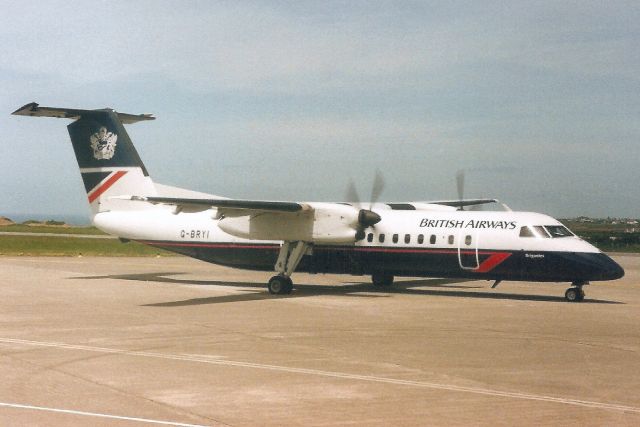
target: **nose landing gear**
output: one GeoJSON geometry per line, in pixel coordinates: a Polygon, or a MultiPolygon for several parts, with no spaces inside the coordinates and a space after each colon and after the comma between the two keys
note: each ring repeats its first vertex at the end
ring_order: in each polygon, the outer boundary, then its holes
{"type": "Polygon", "coordinates": [[[566,290],[565,295],[565,299],[569,302],[580,302],[584,300],[585,294],[582,288],[584,285],[588,285],[588,282],[573,282],[572,287],[566,290]]]}

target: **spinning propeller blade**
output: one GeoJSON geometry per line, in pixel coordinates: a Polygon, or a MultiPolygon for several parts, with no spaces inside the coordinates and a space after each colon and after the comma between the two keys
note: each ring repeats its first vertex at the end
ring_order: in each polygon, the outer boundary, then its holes
{"type": "Polygon", "coordinates": [[[349,203],[351,203],[356,206],[360,206],[360,199],[356,188],[354,183],[352,179],[350,179],[347,188],[345,196],[345,201],[349,203]]]}
{"type": "Polygon", "coordinates": [[[378,200],[380,196],[384,189],[385,184],[384,179],[382,172],[378,169],[376,169],[373,182],[371,195],[370,200],[370,205],[369,210],[371,210],[373,206],[378,200]]]}
{"type": "MultiPolygon", "coordinates": [[[[458,198],[461,203],[464,199],[464,191],[465,177],[465,173],[463,169],[457,171],[456,175],[456,179],[458,198]]],[[[464,210],[464,207],[460,206],[459,210],[464,210]]]]}
{"type": "Polygon", "coordinates": [[[381,216],[372,210],[373,207],[379,198],[384,188],[384,178],[380,170],[376,169],[372,186],[371,197],[369,201],[369,208],[367,209],[362,208],[359,196],[353,180],[350,180],[346,192],[346,200],[351,203],[352,203],[355,208],[359,209],[358,216],[358,221],[356,239],[361,241],[365,236],[364,230],[369,227],[373,227],[376,224],[381,221],[381,216]]]}

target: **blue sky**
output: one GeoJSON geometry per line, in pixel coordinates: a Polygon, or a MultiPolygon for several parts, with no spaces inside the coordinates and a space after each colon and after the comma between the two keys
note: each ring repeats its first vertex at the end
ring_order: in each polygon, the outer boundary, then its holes
{"type": "Polygon", "coordinates": [[[127,113],[155,113],[157,121],[130,125],[128,130],[155,181],[230,197],[287,200],[344,200],[348,179],[353,178],[365,199],[377,167],[386,175],[384,200],[399,201],[456,198],[455,175],[458,169],[466,169],[466,197],[497,197],[515,209],[542,212],[561,217],[582,215],[640,217],[640,178],[640,7],[637,2],[479,2],[208,2],[118,2],[0,2],[0,111],[1,177],[4,195],[0,215],[88,215],[86,198],[66,130],[67,120],[14,117],[9,113],[32,100],[46,106],[85,108],[111,107],[127,113]]]}

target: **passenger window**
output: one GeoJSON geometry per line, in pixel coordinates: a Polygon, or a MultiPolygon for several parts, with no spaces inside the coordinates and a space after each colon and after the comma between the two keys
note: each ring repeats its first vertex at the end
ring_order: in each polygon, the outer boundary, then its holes
{"type": "Polygon", "coordinates": [[[465,238],[465,243],[467,246],[471,245],[472,241],[472,237],[471,235],[467,235],[465,238]]]}
{"type": "Polygon", "coordinates": [[[430,244],[435,244],[436,242],[436,235],[431,235],[430,238],[430,244]]]}
{"type": "Polygon", "coordinates": [[[409,244],[411,239],[411,238],[410,234],[405,234],[404,240],[405,244],[409,244]]]}
{"type": "Polygon", "coordinates": [[[379,241],[380,243],[384,243],[385,239],[385,234],[380,234],[379,237],[379,241]]]}
{"type": "Polygon", "coordinates": [[[449,235],[448,239],[448,243],[452,245],[453,243],[454,245],[454,237],[453,235],[449,235]]]}
{"type": "Polygon", "coordinates": [[[424,242],[424,236],[423,234],[419,234],[417,240],[418,244],[423,244],[424,242]]]}
{"type": "Polygon", "coordinates": [[[398,243],[399,238],[398,234],[393,234],[392,241],[393,239],[393,243],[398,243]]]}
{"type": "Polygon", "coordinates": [[[526,226],[522,226],[524,227],[521,227],[519,236],[522,237],[535,237],[535,236],[530,227],[526,226]]]}
{"type": "Polygon", "coordinates": [[[373,242],[373,233],[369,233],[367,237],[367,241],[370,243],[373,242]]]}

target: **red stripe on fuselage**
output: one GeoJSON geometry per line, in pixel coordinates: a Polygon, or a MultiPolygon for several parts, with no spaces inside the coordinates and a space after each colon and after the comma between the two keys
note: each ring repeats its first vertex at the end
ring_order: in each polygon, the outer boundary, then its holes
{"type": "Polygon", "coordinates": [[[178,247],[201,247],[223,249],[227,249],[231,248],[236,249],[268,249],[279,250],[281,246],[277,245],[262,245],[240,244],[224,244],[202,243],[188,243],[172,242],[168,242],[148,241],[140,240],[137,242],[144,244],[155,246],[178,247]]]}
{"type": "MultiPolygon", "coordinates": [[[[279,249],[281,245],[271,245],[223,243],[191,242],[152,241],[146,240],[138,240],[139,243],[157,246],[184,247],[201,247],[214,248],[237,249],[279,249]]],[[[314,250],[352,250],[358,252],[373,252],[396,253],[426,253],[449,254],[456,254],[459,252],[455,249],[431,249],[427,248],[421,249],[410,249],[375,247],[357,247],[335,246],[321,246],[314,246],[314,250]]],[[[497,253],[493,251],[479,250],[478,255],[507,255],[501,261],[510,255],[510,253],[497,253]]],[[[463,250],[462,254],[475,254],[475,251],[463,250]]]]}
{"type": "Polygon", "coordinates": [[[123,176],[128,172],[126,171],[118,171],[113,174],[101,185],[88,195],[89,204],[94,201],[102,194],[106,191],[116,182],[123,176]]]}
{"type": "MultiPolygon", "coordinates": [[[[239,244],[227,243],[170,242],[148,241],[139,240],[140,243],[156,246],[173,247],[196,247],[220,249],[260,249],[279,250],[280,246],[276,245],[239,244]]],[[[353,250],[359,252],[410,253],[435,254],[456,254],[459,252],[454,249],[409,249],[372,247],[344,247],[322,246],[316,246],[314,250],[353,250]]],[[[479,250],[478,255],[488,255],[490,256],[472,271],[480,273],[487,273],[503,262],[513,254],[509,252],[498,252],[483,250],[479,250]]],[[[475,254],[475,251],[465,250],[460,253],[467,254],[475,254]]]]}

